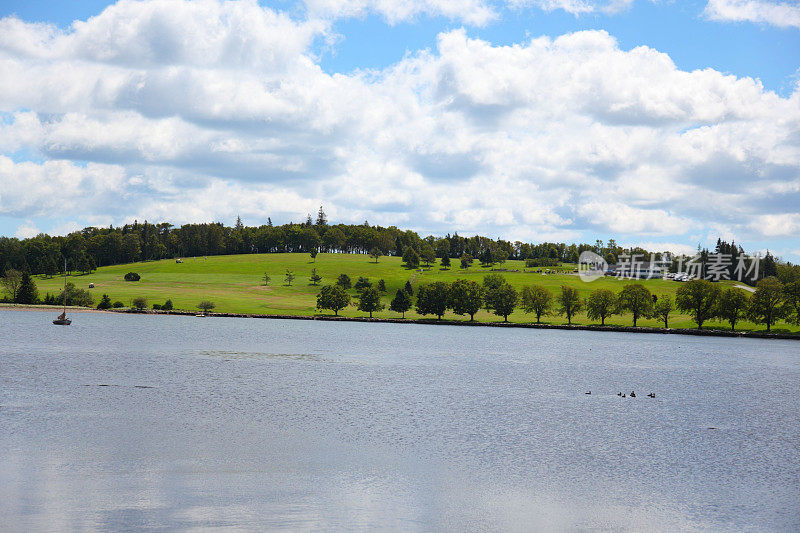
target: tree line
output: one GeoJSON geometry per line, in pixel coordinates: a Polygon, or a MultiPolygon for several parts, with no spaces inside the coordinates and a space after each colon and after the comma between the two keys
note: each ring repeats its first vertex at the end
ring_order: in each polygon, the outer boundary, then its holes
{"type": "MultiPolygon", "coordinates": [[[[733,331],[739,321],[746,320],[766,326],[767,332],[780,318],[800,326],[800,275],[786,284],[774,277],[759,280],[752,296],[738,288],[721,286],[706,280],[693,280],[684,284],[678,289],[674,300],[668,295],[654,295],[643,283],[626,284],[618,294],[608,289],[595,289],[585,300],[574,287],[563,285],[557,295],[541,285],[528,285],[518,291],[500,274],[492,273],[484,276],[482,284],[472,280],[460,279],[450,282],[438,281],[418,286],[415,294],[410,282],[398,289],[388,308],[404,317],[412,308],[422,316],[432,315],[441,320],[447,311],[474,320],[475,314],[482,309],[503,318],[504,323],[517,308],[536,317],[536,324],[545,316],[558,314],[565,317],[569,325],[577,314],[584,312],[589,320],[598,321],[602,327],[611,316],[627,313],[631,315],[634,328],[640,318],[658,319],[667,329],[673,312],[678,310],[691,316],[699,330],[710,321],[727,322],[733,331]]],[[[351,304],[370,315],[385,308],[380,296],[386,289],[374,288],[366,278],[360,278],[356,300],[351,302],[349,277],[343,274],[336,283],[322,286],[317,298],[317,310],[331,310],[336,315],[351,304]]]]}
{"type": "Polygon", "coordinates": [[[411,251],[423,260],[470,258],[491,266],[509,259],[530,260],[532,266],[552,266],[560,262],[576,263],[581,252],[591,250],[605,256],[610,263],[615,262],[620,254],[641,254],[649,257],[649,251],[639,248],[622,248],[611,238],[606,244],[599,240],[595,244],[537,243],[514,242],[477,235],[466,237],[454,233],[441,237],[430,236],[424,237],[413,231],[371,225],[366,221],[362,224],[330,224],[321,207],[314,221],[309,214],[304,222],[273,225],[271,219],[259,226],[245,226],[240,218],[232,228],[219,223],[185,224],[177,228],[168,222],[154,223],[136,221],[119,227],[87,227],[64,236],[39,235],[24,239],[0,237],[0,278],[10,269],[51,276],[63,272],[65,263],[68,272],[90,272],[101,266],[172,258],[232,254],[265,253],[364,253],[376,258],[382,255],[401,256],[411,251]]]}

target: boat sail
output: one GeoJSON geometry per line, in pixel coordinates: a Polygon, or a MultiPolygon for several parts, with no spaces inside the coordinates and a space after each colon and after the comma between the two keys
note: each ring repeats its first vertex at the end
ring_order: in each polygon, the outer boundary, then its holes
{"type": "Polygon", "coordinates": [[[53,322],[54,325],[71,325],[71,320],[66,317],[66,310],[67,290],[66,283],[67,275],[66,262],[65,258],[64,267],[64,289],[63,293],[64,297],[63,302],[63,311],[53,322]]]}

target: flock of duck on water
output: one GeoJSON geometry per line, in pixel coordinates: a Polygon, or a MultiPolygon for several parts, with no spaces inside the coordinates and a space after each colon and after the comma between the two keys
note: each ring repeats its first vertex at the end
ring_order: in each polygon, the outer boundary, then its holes
{"type": "MultiPolygon", "coordinates": [[[[622,392],[618,392],[617,396],[624,398],[628,397],[635,398],[636,396],[635,391],[631,391],[630,395],[626,395],[626,394],[622,392]]],[[[647,395],[645,395],[649,398],[656,398],[655,394],[651,392],[647,395]]],[[[591,395],[592,393],[593,392],[589,391],[584,394],[588,395],[591,395]]]]}

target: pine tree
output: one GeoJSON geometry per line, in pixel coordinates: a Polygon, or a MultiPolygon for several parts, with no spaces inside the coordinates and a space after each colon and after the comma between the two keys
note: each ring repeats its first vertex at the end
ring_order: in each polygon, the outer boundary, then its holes
{"type": "Polygon", "coordinates": [[[327,217],[324,211],[322,206],[320,206],[317,216],[316,223],[317,226],[327,226],[328,222],[327,217]]]}
{"type": "Polygon", "coordinates": [[[38,300],[38,292],[36,286],[29,273],[25,272],[22,275],[20,285],[17,294],[17,302],[23,304],[35,304],[38,300]]]}
{"type": "Polygon", "coordinates": [[[322,279],[323,278],[316,273],[315,267],[312,271],[310,278],[311,284],[316,286],[322,279]]]}
{"type": "Polygon", "coordinates": [[[411,309],[412,305],[412,299],[408,292],[402,289],[398,289],[396,293],[395,297],[390,303],[389,309],[395,312],[398,312],[402,314],[402,318],[404,318],[404,313],[411,309]]]}

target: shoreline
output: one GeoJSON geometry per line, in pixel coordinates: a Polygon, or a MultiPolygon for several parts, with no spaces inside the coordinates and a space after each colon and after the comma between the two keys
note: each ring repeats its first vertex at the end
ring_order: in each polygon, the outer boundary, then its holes
{"type": "MultiPolygon", "coordinates": [[[[295,315],[228,313],[213,313],[206,313],[205,318],[242,318],[350,322],[435,325],[445,326],[489,327],[532,329],[548,329],[611,332],[684,335],[695,336],[753,338],[763,339],[800,340],[800,334],[767,332],[763,331],[735,331],[683,328],[583,325],[488,322],[423,319],[349,317],[322,315],[295,315]]],[[[67,310],[79,313],[106,313],[151,315],[197,316],[198,311],[174,310],[167,311],[157,310],[110,309],[106,310],[74,307],[67,310]]],[[[0,309],[24,311],[47,310],[62,310],[61,306],[0,304],[0,309]]]]}

